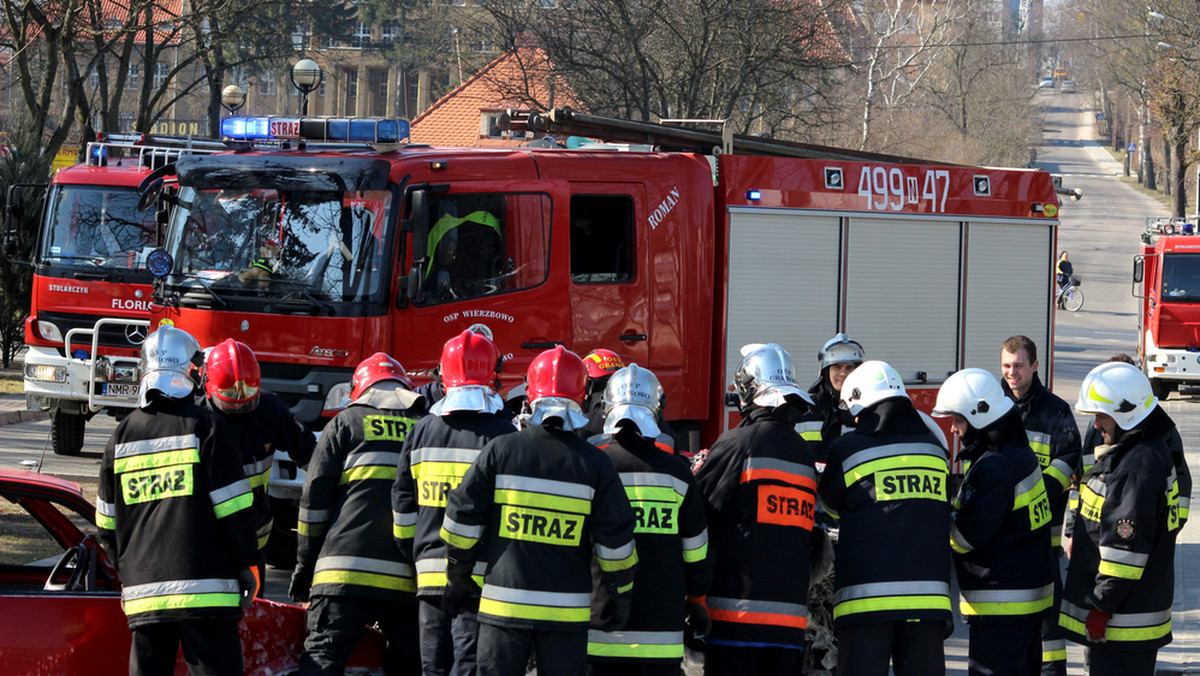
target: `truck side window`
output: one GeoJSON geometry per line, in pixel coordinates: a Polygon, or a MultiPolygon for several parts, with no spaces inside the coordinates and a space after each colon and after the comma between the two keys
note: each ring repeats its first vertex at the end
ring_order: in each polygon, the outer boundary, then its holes
{"type": "Polygon", "coordinates": [[[634,238],[633,215],[633,201],[629,195],[576,195],[571,197],[570,226],[571,277],[575,283],[625,283],[633,280],[633,246],[634,238]]]}
{"type": "Polygon", "coordinates": [[[1163,257],[1162,290],[1162,301],[1167,303],[1176,302],[1195,302],[1200,299],[1200,255],[1172,253],[1163,257]]]}

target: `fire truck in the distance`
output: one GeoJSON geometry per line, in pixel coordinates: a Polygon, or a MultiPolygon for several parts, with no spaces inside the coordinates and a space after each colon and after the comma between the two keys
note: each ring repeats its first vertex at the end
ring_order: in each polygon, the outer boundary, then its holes
{"type": "Polygon", "coordinates": [[[1198,217],[1187,218],[1147,218],[1141,235],[1142,252],[1134,258],[1133,295],[1139,299],[1138,326],[1138,352],[1144,373],[1149,378],[1154,394],[1164,400],[1182,384],[1200,385],[1200,238],[1196,232],[1198,217]]]}
{"type": "Polygon", "coordinates": [[[33,197],[35,189],[45,200],[33,254],[32,302],[25,326],[24,384],[28,408],[50,412],[52,446],[55,454],[76,456],[81,450],[86,422],[100,410],[115,414],[135,405],[138,385],[138,354],[147,333],[152,279],[145,267],[145,256],[157,246],[160,236],[154,210],[138,211],[139,185],[154,169],[184,154],[225,149],[221,142],[138,135],[99,134],[99,141],[88,144],[86,162],[58,171],[47,184],[19,184],[9,187],[6,230],[11,240],[15,235],[13,218],[22,201],[33,197]]]}
{"type": "MultiPolygon", "coordinates": [[[[899,369],[919,407],[929,411],[941,381],[958,369],[973,366],[998,371],[999,344],[1012,334],[1026,334],[1053,355],[1053,276],[1058,200],[1050,175],[1041,171],[938,164],[830,148],[596,117],[563,110],[512,118],[512,129],[609,141],[580,147],[439,148],[407,143],[407,122],[391,119],[229,118],[221,126],[235,152],[181,157],[146,192],[173,206],[164,251],[153,253],[150,267],[157,275],[151,324],[168,319],[209,345],[229,336],[249,344],[260,358],[265,387],[281,395],[301,419],[314,424],[340,405],[354,366],[375,351],[388,351],[414,372],[430,375],[445,340],[469,327],[489,332],[506,358],[502,377],[507,388],[519,383],[529,362],[544,349],[562,344],[582,355],[601,346],[654,371],[666,389],[666,414],[688,449],[705,446],[738,418],[723,396],[747,342],[777,342],[793,353],[802,375],[818,376],[817,350],[841,330],[899,369]],[[1023,256],[1004,255],[1019,241],[1023,256]]],[[[1052,359],[1046,358],[1041,376],[1049,381],[1052,359]]]]}

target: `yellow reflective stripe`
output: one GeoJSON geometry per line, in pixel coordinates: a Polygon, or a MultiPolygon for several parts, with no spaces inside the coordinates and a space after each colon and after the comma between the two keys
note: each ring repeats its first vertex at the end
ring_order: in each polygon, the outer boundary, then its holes
{"type": "Polygon", "coordinates": [[[804,431],[800,433],[801,438],[807,441],[820,441],[823,439],[821,431],[817,430],[818,431],[804,431]]]}
{"type": "Polygon", "coordinates": [[[317,523],[311,523],[300,521],[297,524],[297,531],[298,535],[308,537],[319,537],[325,534],[328,524],[323,522],[317,523]]]}
{"type": "Polygon", "coordinates": [[[447,577],[445,572],[418,572],[416,580],[418,588],[424,589],[429,588],[444,588],[448,585],[447,577]]]}
{"type": "Polygon", "coordinates": [[[604,632],[592,629],[588,633],[588,656],[605,657],[653,659],[681,659],[684,653],[682,632],[659,631],[611,632],[604,632]]]}
{"type": "Polygon", "coordinates": [[[636,549],[627,556],[620,559],[608,559],[597,555],[597,561],[602,571],[607,572],[611,572],[629,569],[637,564],[638,559],[636,549]]]}
{"type": "Polygon", "coordinates": [[[1051,448],[1048,443],[1037,441],[1037,442],[1030,440],[1029,445],[1036,455],[1041,467],[1045,467],[1049,464],[1051,448]]]}
{"type": "Polygon", "coordinates": [[[629,593],[633,588],[634,583],[631,580],[628,584],[620,586],[616,589],[618,594],[622,594],[629,593]]]}
{"type": "Polygon", "coordinates": [[[487,598],[480,599],[479,614],[518,619],[584,623],[590,622],[590,607],[559,607],[531,605],[501,601],[487,598]]]}
{"type": "Polygon", "coordinates": [[[244,493],[240,495],[214,505],[214,513],[218,519],[228,516],[242,510],[251,508],[253,504],[253,493],[244,493]]]}
{"type": "Polygon", "coordinates": [[[706,542],[698,548],[692,549],[683,549],[683,558],[686,563],[694,563],[702,561],[707,557],[708,544],[706,542]]]}
{"type": "Polygon", "coordinates": [[[1122,579],[1137,580],[1141,579],[1145,568],[1117,563],[1109,561],[1101,560],[1098,571],[1101,574],[1122,579]]]}
{"type": "Polygon", "coordinates": [[[1085,484],[1080,487],[1080,502],[1079,513],[1081,517],[1089,520],[1098,522],[1101,520],[1101,516],[1105,500],[1104,496],[1100,495],[1092,490],[1091,487],[1085,484]]]}
{"type": "Polygon", "coordinates": [[[424,462],[411,464],[411,472],[415,480],[427,475],[438,477],[456,477],[461,478],[471,466],[472,462],[432,461],[422,461],[424,462]]]}
{"type": "Polygon", "coordinates": [[[632,485],[628,485],[623,486],[630,501],[642,501],[659,502],[675,504],[682,502],[683,497],[673,488],[656,486],[632,485]]]}
{"type": "Polygon", "coordinates": [[[986,602],[972,603],[960,598],[960,611],[965,615],[1023,615],[1039,613],[1051,607],[1053,600],[1052,595],[1036,601],[1022,602],[986,602]]]}
{"type": "Polygon", "coordinates": [[[1065,489],[1068,487],[1070,483],[1069,476],[1062,471],[1057,465],[1052,463],[1044,469],[1044,475],[1052,479],[1059,484],[1065,489]]]}
{"type": "Polygon", "coordinates": [[[271,469],[270,467],[258,474],[246,476],[252,488],[260,488],[268,485],[271,473],[271,469]]]}
{"type": "Polygon", "coordinates": [[[541,508],[577,514],[587,515],[591,513],[591,501],[587,499],[576,498],[550,494],[531,492],[514,489],[497,489],[494,494],[496,504],[505,504],[515,506],[541,508]]]}
{"type": "Polygon", "coordinates": [[[947,465],[946,460],[929,455],[908,454],[910,455],[889,456],[857,465],[844,473],[845,486],[850,486],[856,482],[881,470],[902,469],[913,469],[917,468],[934,470],[947,473],[947,465]]]}
{"type": "Polygon", "coordinates": [[[412,578],[407,578],[377,573],[343,570],[326,570],[317,572],[313,576],[312,585],[329,584],[351,584],[382,589],[411,592],[415,591],[415,584],[412,578]]]}
{"type": "Polygon", "coordinates": [[[846,615],[861,613],[900,610],[944,610],[948,612],[951,610],[951,602],[948,596],[934,595],[918,595],[916,596],[896,596],[856,599],[838,603],[834,608],[834,620],[846,615]]]}
{"type": "Polygon", "coordinates": [[[237,607],[240,602],[240,594],[232,593],[207,593],[203,594],[183,594],[155,596],[139,599],[128,600],[123,602],[123,608],[126,615],[130,616],[147,612],[181,609],[224,607],[237,607]]]}
{"type": "Polygon", "coordinates": [[[114,473],[119,474],[131,471],[185,464],[198,464],[200,460],[197,448],[167,451],[114,458],[114,473]]]}
{"type": "Polygon", "coordinates": [[[339,479],[339,486],[355,481],[374,479],[380,479],[394,481],[397,475],[397,466],[362,465],[344,470],[339,479]]]}
{"type": "Polygon", "coordinates": [[[267,545],[270,535],[269,533],[258,537],[257,544],[258,542],[258,549],[263,549],[267,545]]]}
{"type": "Polygon", "coordinates": [[[404,526],[393,524],[393,536],[397,539],[411,539],[415,538],[415,532],[416,526],[412,525],[404,526]]]}
{"type": "Polygon", "coordinates": [[[107,516],[96,511],[95,516],[95,524],[98,528],[113,531],[116,527],[116,521],[115,517],[107,516]]]}
{"type": "MultiPolygon", "coordinates": [[[[1172,623],[1170,619],[1161,624],[1145,627],[1135,627],[1131,628],[1108,626],[1105,633],[1105,638],[1109,643],[1120,642],[1153,641],[1164,637],[1171,632],[1172,623]]],[[[1084,622],[1076,619],[1064,613],[1059,614],[1059,625],[1077,634],[1086,636],[1086,626],[1084,622]]]]}
{"type": "Polygon", "coordinates": [[[1067,653],[1065,647],[1061,650],[1057,650],[1049,651],[1043,650],[1041,661],[1044,663],[1048,662],[1065,661],[1067,658],[1067,653]]]}
{"type": "Polygon", "coordinates": [[[457,535],[449,531],[443,526],[440,530],[440,535],[441,539],[451,546],[460,549],[470,549],[478,543],[478,538],[474,538],[457,535]]]}

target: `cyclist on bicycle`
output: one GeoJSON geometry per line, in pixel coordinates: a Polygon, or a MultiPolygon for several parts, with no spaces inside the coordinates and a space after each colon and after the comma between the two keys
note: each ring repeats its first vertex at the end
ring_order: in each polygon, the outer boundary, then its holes
{"type": "Polygon", "coordinates": [[[1070,282],[1071,275],[1073,274],[1073,267],[1068,258],[1068,252],[1063,249],[1056,265],[1057,282],[1059,291],[1066,287],[1070,282]]]}

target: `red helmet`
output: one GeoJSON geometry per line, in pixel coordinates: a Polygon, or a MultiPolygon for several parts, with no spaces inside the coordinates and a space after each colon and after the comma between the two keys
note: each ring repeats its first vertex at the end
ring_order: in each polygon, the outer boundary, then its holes
{"type": "Polygon", "coordinates": [[[582,360],[574,353],[560,346],[543,352],[534,359],[527,372],[526,377],[528,401],[532,403],[544,397],[563,397],[579,403],[584,399],[587,376],[587,371],[582,360]]]}
{"type": "Polygon", "coordinates": [[[611,375],[625,366],[621,359],[615,352],[602,348],[591,351],[583,360],[586,366],[587,376],[593,379],[611,375]]]}
{"type": "Polygon", "coordinates": [[[411,389],[413,385],[401,363],[384,352],[377,352],[361,362],[356,368],[352,378],[352,384],[351,401],[355,400],[369,387],[379,382],[387,380],[396,380],[411,389]]]}
{"type": "Polygon", "coordinates": [[[500,357],[497,347],[485,336],[465,329],[461,334],[447,341],[444,345],[440,361],[440,374],[445,388],[472,385],[479,385],[493,387],[500,357]]]}
{"type": "Polygon", "coordinates": [[[229,338],[212,348],[207,355],[205,362],[205,387],[207,395],[217,409],[225,413],[240,413],[253,411],[258,405],[261,376],[260,367],[252,350],[245,344],[229,338]]]}

